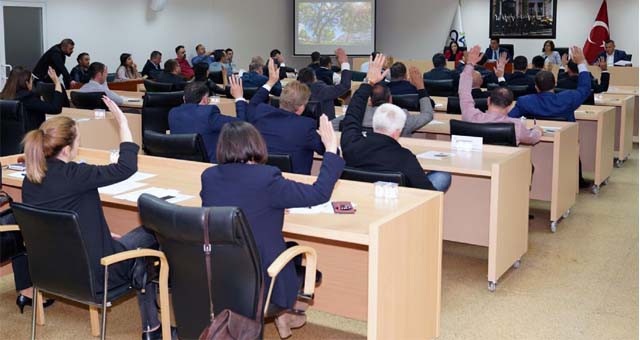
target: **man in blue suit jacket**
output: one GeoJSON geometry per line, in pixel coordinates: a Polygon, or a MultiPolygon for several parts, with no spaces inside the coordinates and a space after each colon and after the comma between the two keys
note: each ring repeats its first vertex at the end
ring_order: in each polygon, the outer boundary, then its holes
{"type": "Polygon", "coordinates": [[[390,69],[391,81],[387,85],[392,95],[418,94],[417,88],[407,80],[407,69],[405,65],[401,62],[397,62],[392,65],[390,69]]]}
{"type": "Polygon", "coordinates": [[[209,105],[209,89],[203,82],[192,82],[185,86],[184,95],[185,104],[171,110],[168,117],[170,132],[173,134],[188,134],[199,133],[202,137],[211,163],[216,163],[216,150],[219,133],[224,125],[228,122],[245,119],[245,107],[246,103],[242,101],[242,86],[232,82],[231,94],[236,98],[236,105],[238,118],[222,115],[218,107],[214,105],[209,105]]]}
{"type": "MultiPolygon", "coordinates": [[[[252,62],[249,66],[249,72],[243,73],[242,78],[241,76],[243,88],[257,88],[261,87],[268,82],[268,77],[263,74],[263,65],[257,62],[252,62]]],[[[280,96],[282,90],[282,86],[279,80],[271,89],[271,94],[275,96],[280,96]]]]}
{"type": "Polygon", "coordinates": [[[484,54],[487,58],[487,60],[492,61],[497,61],[502,53],[507,53],[507,56],[508,60],[513,60],[513,56],[511,54],[507,49],[500,47],[500,39],[498,38],[492,38],[490,43],[490,47],[486,49],[485,54],[484,54]]]}
{"type": "Polygon", "coordinates": [[[325,149],[321,140],[316,130],[317,124],[315,120],[301,116],[303,112],[311,94],[307,86],[296,81],[291,82],[285,86],[280,97],[280,109],[266,104],[271,89],[279,79],[279,71],[271,58],[268,62],[269,72],[269,81],[255,93],[246,109],[246,120],[259,130],[266,142],[269,153],[290,155],[292,160],[292,172],[300,174],[310,174],[313,161],[314,152],[324,155],[325,149]]]}
{"type": "Polygon", "coordinates": [[[537,74],[535,79],[537,94],[528,95],[519,98],[515,106],[509,114],[510,117],[517,118],[524,116],[535,117],[541,119],[545,117],[559,117],[571,122],[575,122],[575,117],[574,112],[591,94],[591,75],[587,68],[587,64],[581,48],[573,47],[572,52],[574,62],[578,65],[579,72],[577,89],[564,91],[557,94],[554,93],[555,83],[555,78],[551,72],[545,71],[541,71],[537,74]]]}
{"type": "Polygon", "coordinates": [[[596,63],[597,65],[600,58],[604,58],[607,62],[607,66],[614,66],[615,63],[621,60],[627,60],[628,56],[625,51],[616,49],[615,43],[612,39],[605,42],[605,51],[601,52],[598,56],[594,62],[594,66],[596,63]]]}

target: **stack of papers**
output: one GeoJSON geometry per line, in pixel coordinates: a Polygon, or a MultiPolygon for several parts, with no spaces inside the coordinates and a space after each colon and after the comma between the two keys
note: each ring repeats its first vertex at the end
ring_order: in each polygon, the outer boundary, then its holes
{"type": "Polygon", "coordinates": [[[173,204],[191,199],[194,196],[191,196],[180,194],[178,190],[158,188],[159,187],[151,187],[116,196],[114,198],[133,202],[137,202],[139,197],[143,194],[149,194],[156,197],[166,200],[168,202],[173,204]]]}
{"type": "Polygon", "coordinates": [[[292,208],[288,209],[289,214],[311,215],[316,214],[334,214],[334,210],[331,202],[329,202],[319,205],[311,207],[305,208],[292,208]]]}
{"type": "Polygon", "coordinates": [[[429,151],[424,153],[416,155],[419,158],[434,160],[441,160],[448,159],[454,156],[454,153],[445,152],[433,151],[429,151]]]}
{"type": "Polygon", "coordinates": [[[155,176],[157,175],[146,173],[140,172],[136,172],[135,174],[126,180],[109,186],[99,188],[98,190],[100,194],[113,195],[111,196],[121,194],[128,191],[142,187],[146,185],[145,183],[139,183],[139,182],[155,176]]]}

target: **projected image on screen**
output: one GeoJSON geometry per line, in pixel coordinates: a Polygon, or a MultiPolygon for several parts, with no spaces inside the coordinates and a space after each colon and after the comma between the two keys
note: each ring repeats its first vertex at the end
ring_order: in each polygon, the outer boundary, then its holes
{"type": "Polygon", "coordinates": [[[373,0],[351,1],[328,1],[298,0],[295,4],[295,13],[296,17],[295,24],[295,54],[309,54],[316,50],[323,54],[333,54],[336,47],[345,47],[350,54],[368,54],[374,49],[374,4],[373,0]]]}

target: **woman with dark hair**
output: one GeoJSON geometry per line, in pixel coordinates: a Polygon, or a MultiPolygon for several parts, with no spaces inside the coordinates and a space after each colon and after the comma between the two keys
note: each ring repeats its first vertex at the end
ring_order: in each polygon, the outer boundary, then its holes
{"type": "Polygon", "coordinates": [[[452,61],[456,62],[462,59],[463,57],[463,51],[460,50],[457,42],[452,40],[449,45],[449,47],[445,52],[444,54],[447,61],[452,61]]]}
{"type": "Polygon", "coordinates": [[[556,51],[554,51],[555,47],[554,41],[550,40],[546,40],[543,46],[541,57],[545,58],[545,64],[549,64],[561,66],[562,64],[561,58],[560,54],[556,51]]]}
{"type": "MultiPolygon", "coordinates": [[[[261,256],[263,269],[265,276],[265,288],[270,286],[270,278],[266,275],[268,266],[287,248],[282,232],[285,210],[289,208],[314,206],[329,201],[335,184],[339,178],[344,167],[344,160],[337,155],[337,139],[330,123],[324,114],[320,120],[320,135],[326,150],[320,172],[314,184],[304,184],[284,178],[279,169],[265,164],[267,160],[267,147],[259,131],[250,124],[242,121],[227,123],[222,129],[217,146],[217,160],[219,164],[204,171],[201,178],[202,184],[201,198],[203,206],[236,206],[242,209],[250,224],[261,256]]],[[[275,320],[276,326],[281,337],[285,338],[291,335],[291,329],[302,327],[306,321],[306,304],[296,301],[298,292],[302,283],[297,278],[295,264],[289,263],[277,277],[270,302],[285,310],[275,320]]]]}
{"type": "Polygon", "coordinates": [[[137,67],[129,53],[123,53],[120,57],[120,65],[116,71],[116,76],[115,81],[122,81],[136,79],[141,79],[142,75],[138,72],[137,67]]]}
{"type": "Polygon", "coordinates": [[[53,115],[61,113],[63,104],[66,97],[62,90],[62,86],[54,70],[50,67],[47,73],[54,83],[55,89],[50,102],[43,101],[39,95],[33,91],[33,77],[31,71],[22,67],[17,67],[12,70],[6,83],[0,95],[0,99],[7,100],[16,100],[22,103],[25,115],[26,125],[26,132],[36,129],[45,121],[47,114],[53,115]]]}

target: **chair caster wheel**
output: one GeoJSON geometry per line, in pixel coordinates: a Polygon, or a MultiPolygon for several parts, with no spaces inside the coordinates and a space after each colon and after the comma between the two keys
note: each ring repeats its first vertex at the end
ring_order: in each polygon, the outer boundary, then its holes
{"type": "Polygon", "coordinates": [[[569,217],[571,213],[571,209],[568,209],[563,215],[562,217],[565,219],[569,217]]]}
{"type": "Polygon", "coordinates": [[[557,229],[557,223],[559,222],[555,221],[552,221],[551,224],[550,229],[552,233],[556,233],[557,229]]]}
{"type": "Polygon", "coordinates": [[[491,292],[495,292],[496,288],[496,282],[489,281],[488,284],[488,290],[491,292]]]}
{"type": "Polygon", "coordinates": [[[609,178],[608,178],[604,180],[602,184],[603,185],[608,185],[609,181],[609,178]]]}
{"type": "Polygon", "coordinates": [[[514,262],[513,267],[515,269],[516,269],[520,268],[521,264],[521,260],[518,260],[514,262]]]}
{"type": "Polygon", "coordinates": [[[623,160],[617,159],[615,161],[615,167],[617,168],[621,168],[623,166],[624,162],[623,160]]]}
{"type": "Polygon", "coordinates": [[[596,195],[600,192],[600,188],[599,186],[594,184],[591,189],[592,194],[596,195]]]}

